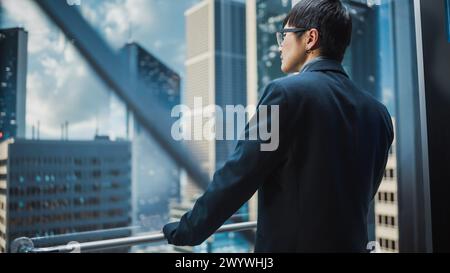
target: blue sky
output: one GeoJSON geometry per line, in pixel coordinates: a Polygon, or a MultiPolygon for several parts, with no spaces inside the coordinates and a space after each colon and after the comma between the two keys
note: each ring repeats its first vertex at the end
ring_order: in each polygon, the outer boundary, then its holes
{"type": "MultiPolygon", "coordinates": [[[[31,137],[31,126],[40,123],[40,138],[56,139],[60,137],[60,125],[66,121],[70,122],[69,139],[92,139],[97,127],[100,134],[107,134],[113,137],[125,137],[125,111],[123,106],[93,73],[73,46],[55,26],[47,20],[36,5],[30,0],[2,0],[3,18],[2,27],[23,27],[29,32],[28,51],[27,104],[27,136],[31,137]]],[[[79,8],[83,15],[116,50],[127,42],[134,41],[139,43],[177,72],[184,78],[185,44],[185,30],[184,11],[200,0],[108,0],[104,1],[92,0],[82,0],[79,8]]]]}

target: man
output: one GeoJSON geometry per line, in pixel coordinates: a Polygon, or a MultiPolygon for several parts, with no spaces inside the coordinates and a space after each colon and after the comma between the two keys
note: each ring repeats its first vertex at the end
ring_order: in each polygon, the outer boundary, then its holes
{"type": "MultiPolygon", "coordinates": [[[[393,140],[393,129],[390,116],[385,107],[370,95],[358,89],[349,78],[341,65],[346,50],[351,40],[352,24],[350,15],[339,0],[302,0],[290,12],[284,22],[284,29],[278,33],[282,63],[282,70],[286,73],[301,72],[272,82],[266,89],[258,105],[279,106],[279,148],[270,152],[259,151],[261,141],[241,140],[225,165],[216,172],[212,182],[203,196],[198,199],[193,209],[184,215],[179,222],[166,225],[163,230],[169,243],[177,245],[198,245],[211,235],[258,190],[258,219],[255,252],[365,252],[368,241],[367,220],[369,206],[379,186],[385,169],[389,149],[393,140]]],[[[245,132],[255,130],[254,126],[248,125],[245,132]]]]}

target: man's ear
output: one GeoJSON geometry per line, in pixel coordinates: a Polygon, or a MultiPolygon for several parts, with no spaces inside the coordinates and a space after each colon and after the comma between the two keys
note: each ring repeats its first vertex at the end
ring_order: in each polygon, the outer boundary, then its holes
{"type": "Polygon", "coordinates": [[[319,42],[319,31],[315,28],[311,28],[306,34],[306,49],[309,50],[314,50],[320,47],[319,42]]]}

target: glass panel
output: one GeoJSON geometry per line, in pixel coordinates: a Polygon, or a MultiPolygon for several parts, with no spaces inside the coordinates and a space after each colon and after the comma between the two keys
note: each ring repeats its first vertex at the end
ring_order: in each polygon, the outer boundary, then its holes
{"type": "Polygon", "coordinates": [[[276,36],[276,31],[279,31],[282,27],[282,23],[287,14],[290,10],[292,4],[290,0],[256,0],[256,6],[257,42],[255,43],[259,46],[257,47],[258,71],[258,95],[261,96],[265,86],[271,81],[284,76],[280,68],[281,66],[281,61],[279,57],[279,51],[276,36]]]}
{"type": "MultiPolygon", "coordinates": [[[[32,237],[36,247],[60,245],[73,241],[81,242],[159,232],[166,223],[177,218],[192,207],[194,199],[202,192],[167,155],[154,139],[148,136],[121,101],[106,87],[78,53],[73,45],[77,41],[70,41],[46,17],[32,1],[25,0],[15,1],[2,1],[2,29],[21,26],[11,31],[23,34],[25,38],[24,50],[10,56],[13,61],[17,58],[27,58],[28,62],[17,72],[26,75],[26,121],[16,127],[27,126],[23,135],[5,135],[5,139],[16,136],[14,143],[3,142],[9,154],[6,159],[10,165],[8,181],[3,193],[9,192],[11,197],[2,202],[9,213],[7,219],[2,218],[10,233],[4,233],[5,240],[4,249],[10,250],[12,240],[21,236],[32,237]]],[[[186,32],[186,27],[200,23],[194,20],[205,18],[185,15],[186,11],[200,1],[185,1],[175,4],[168,1],[86,1],[70,2],[129,65],[130,74],[143,81],[148,87],[149,92],[139,94],[141,100],[155,99],[169,109],[181,103],[181,94],[185,93],[185,102],[196,94],[185,91],[185,84],[193,86],[199,81],[208,81],[201,72],[185,65],[188,41],[197,42],[192,37],[196,31],[186,32]]],[[[228,74],[217,81],[217,90],[230,88],[229,84],[246,80],[232,81],[236,75],[231,69],[239,68],[241,78],[245,72],[245,31],[236,46],[229,47],[227,43],[232,30],[227,29],[234,13],[239,11],[240,26],[245,25],[245,4],[238,0],[231,9],[225,4],[215,6],[217,16],[224,16],[214,23],[216,27],[217,55],[217,71],[228,74]],[[224,55],[234,51],[242,56],[235,60],[224,55]]],[[[216,235],[200,246],[192,248],[174,248],[162,242],[108,251],[155,252],[187,251],[202,252],[247,252],[251,250],[251,234],[244,232],[230,232],[216,235]]],[[[216,141],[215,147],[208,144],[207,148],[215,152],[216,157],[202,161],[205,171],[212,172],[220,166],[234,143],[216,141]]],[[[202,156],[205,142],[187,143],[197,156],[202,156]]],[[[245,100],[245,89],[239,88],[232,97],[222,96],[223,105],[236,97],[245,100]]],[[[238,221],[248,221],[248,204],[232,217],[238,221]]],[[[198,51],[195,44],[190,50],[198,51]]],[[[208,33],[202,33],[209,41],[208,33]]]]}
{"type": "Polygon", "coordinates": [[[3,155],[8,164],[4,203],[7,211],[4,249],[10,250],[13,239],[20,237],[39,237],[34,240],[37,247],[64,244],[71,241],[85,241],[128,236],[132,233],[131,196],[132,183],[131,146],[126,111],[123,105],[95,74],[79,54],[73,44],[40,10],[31,0],[12,1],[2,1],[2,57],[6,46],[8,51],[4,60],[7,66],[15,68],[7,87],[17,94],[14,101],[8,101],[10,107],[17,110],[17,115],[24,115],[24,119],[17,123],[17,132],[11,132],[2,144],[3,155]],[[96,234],[90,231],[105,230],[96,234]]]}
{"type": "MultiPolygon", "coordinates": [[[[359,87],[373,95],[386,105],[393,119],[394,129],[396,121],[395,106],[396,81],[395,60],[394,12],[392,0],[380,0],[378,1],[347,1],[346,3],[352,14],[354,27],[352,41],[344,62],[344,66],[359,87]]],[[[380,244],[383,252],[398,252],[398,246],[399,230],[397,225],[398,221],[397,186],[397,177],[396,138],[390,151],[385,173],[373,206],[370,210],[368,222],[369,240],[381,242],[392,242],[380,244]]]]}
{"type": "MultiPolygon", "coordinates": [[[[54,24],[30,0],[2,0],[0,48],[4,57],[0,62],[1,82],[0,179],[0,252],[9,251],[13,239],[24,236],[35,237],[35,246],[52,246],[75,241],[81,242],[159,232],[165,223],[177,219],[189,209],[202,191],[153,139],[147,135],[121,100],[107,88],[76,50],[74,41],[68,40],[54,24]]],[[[132,79],[141,79],[149,90],[136,91],[143,102],[152,99],[169,109],[181,103],[195,109],[195,99],[202,99],[204,105],[216,104],[220,106],[255,104],[264,87],[271,81],[282,76],[275,34],[293,3],[289,0],[202,0],[177,1],[141,0],[95,1],[69,1],[126,62],[132,79]]],[[[382,101],[395,119],[396,68],[393,0],[364,1],[346,1],[354,20],[353,40],[344,61],[344,66],[356,84],[382,101]]],[[[394,142],[384,178],[376,198],[369,225],[371,239],[380,243],[384,251],[398,251],[398,227],[396,146],[394,142]]],[[[252,232],[231,232],[215,235],[199,247],[181,248],[169,246],[162,242],[110,250],[124,252],[249,252],[253,249],[252,232]]],[[[234,141],[195,140],[185,142],[196,156],[203,169],[211,175],[222,165],[234,146],[234,141]]],[[[234,221],[256,220],[256,196],[233,216],[234,221]]]]}

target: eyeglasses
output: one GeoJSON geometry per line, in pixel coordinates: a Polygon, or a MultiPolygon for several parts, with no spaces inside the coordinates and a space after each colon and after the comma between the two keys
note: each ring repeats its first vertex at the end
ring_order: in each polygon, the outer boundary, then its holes
{"type": "Polygon", "coordinates": [[[307,29],[305,28],[287,28],[289,29],[284,29],[277,32],[276,34],[277,40],[279,47],[281,47],[284,41],[284,40],[286,33],[298,33],[307,31],[307,29]]]}

